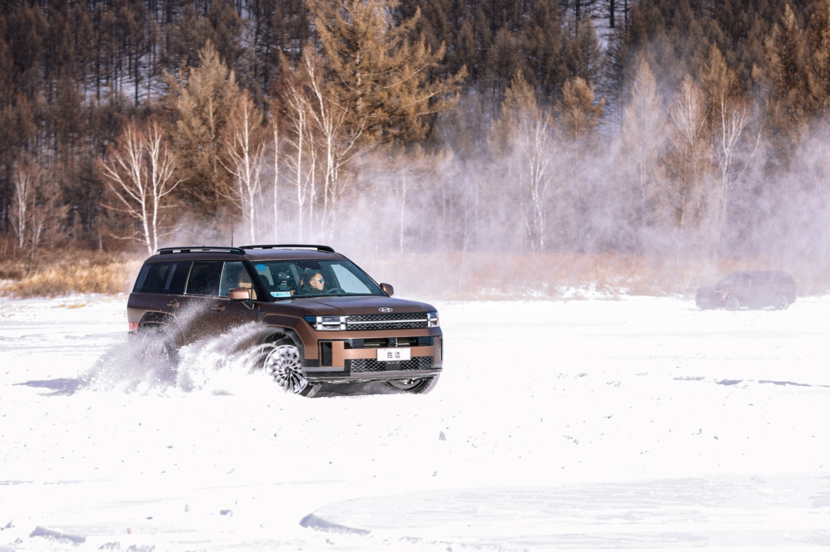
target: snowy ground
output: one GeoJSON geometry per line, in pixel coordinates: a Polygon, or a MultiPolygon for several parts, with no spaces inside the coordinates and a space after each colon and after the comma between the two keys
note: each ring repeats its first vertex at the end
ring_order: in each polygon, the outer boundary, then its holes
{"type": "Polygon", "coordinates": [[[434,393],[424,396],[377,394],[306,399],[284,395],[244,364],[225,355],[232,337],[186,351],[177,381],[135,365],[125,349],[125,297],[76,297],[56,300],[0,300],[0,552],[68,550],[174,551],[231,550],[480,550],[756,548],[830,545],[830,390],[828,321],[830,298],[801,299],[787,311],[701,312],[688,300],[662,298],[574,301],[436,303],[445,335],[445,372],[434,393]]]}

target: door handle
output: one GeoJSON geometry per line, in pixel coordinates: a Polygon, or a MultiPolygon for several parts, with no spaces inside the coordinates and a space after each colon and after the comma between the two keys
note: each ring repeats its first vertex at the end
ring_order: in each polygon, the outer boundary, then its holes
{"type": "Polygon", "coordinates": [[[167,302],[167,306],[173,308],[177,308],[181,305],[180,304],[179,302],[175,300],[171,300],[168,304],[167,302]]]}
{"type": "Polygon", "coordinates": [[[224,305],[215,305],[212,309],[213,311],[218,312],[226,310],[224,305]]]}

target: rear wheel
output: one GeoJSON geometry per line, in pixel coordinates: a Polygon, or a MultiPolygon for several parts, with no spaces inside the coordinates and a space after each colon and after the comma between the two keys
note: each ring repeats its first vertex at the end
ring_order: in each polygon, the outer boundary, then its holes
{"type": "Polygon", "coordinates": [[[319,385],[311,384],[308,380],[302,367],[302,358],[299,348],[289,339],[282,339],[275,342],[267,344],[261,360],[261,365],[267,377],[274,380],[285,392],[308,397],[314,396],[319,389],[319,385]]]}
{"type": "Polygon", "coordinates": [[[730,295],[726,301],[726,306],[727,310],[734,311],[739,310],[741,306],[741,302],[739,298],[734,295],[730,295]]]}
{"type": "Polygon", "coordinates": [[[789,305],[789,301],[786,295],[778,293],[775,298],[774,307],[778,310],[786,310],[789,305]]]}
{"type": "Polygon", "coordinates": [[[438,380],[438,376],[434,376],[429,378],[417,379],[393,380],[385,382],[387,386],[397,391],[402,392],[416,394],[425,394],[430,392],[437,384],[438,380]]]}
{"type": "Polygon", "coordinates": [[[159,324],[147,324],[141,328],[141,338],[139,342],[139,358],[144,362],[156,366],[168,367],[172,369],[176,367],[178,363],[178,352],[175,341],[175,338],[166,326],[159,324]]]}

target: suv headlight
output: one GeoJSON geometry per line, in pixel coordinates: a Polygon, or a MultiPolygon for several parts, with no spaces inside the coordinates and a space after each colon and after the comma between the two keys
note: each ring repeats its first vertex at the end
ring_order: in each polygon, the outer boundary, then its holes
{"type": "Polygon", "coordinates": [[[428,328],[440,327],[440,322],[437,310],[427,314],[428,320],[428,328]]]}
{"type": "Polygon", "coordinates": [[[335,331],[346,330],[346,316],[305,316],[304,318],[316,331],[335,331]]]}

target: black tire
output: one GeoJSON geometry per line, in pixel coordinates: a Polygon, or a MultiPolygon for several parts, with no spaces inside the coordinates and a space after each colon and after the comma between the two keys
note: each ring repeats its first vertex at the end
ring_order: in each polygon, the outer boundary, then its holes
{"type": "Polygon", "coordinates": [[[309,383],[302,366],[302,355],[299,349],[291,339],[285,338],[265,344],[262,354],[259,358],[258,364],[269,379],[275,381],[279,387],[288,393],[312,398],[318,391],[321,385],[309,383]]]}
{"type": "Polygon", "coordinates": [[[173,333],[165,325],[159,324],[147,324],[140,329],[140,334],[141,338],[138,344],[138,356],[143,363],[155,366],[169,367],[171,369],[175,369],[178,364],[178,351],[173,333]]]}
{"type": "Polygon", "coordinates": [[[726,300],[726,306],[727,310],[734,311],[738,311],[741,307],[741,302],[739,298],[735,295],[729,295],[726,300]]]}
{"type": "Polygon", "coordinates": [[[789,301],[786,295],[780,293],[775,296],[774,306],[776,310],[786,310],[789,306],[789,301]]]}
{"type": "Polygon", "coordinates": [[[428,393],[434,389],[438,382],[439,377],[437,376],[420,379],[392,380],[385,382],[386,386],[399,392],[414,394],[424,394],[428,393]]]}

